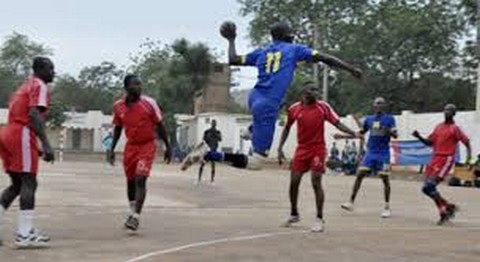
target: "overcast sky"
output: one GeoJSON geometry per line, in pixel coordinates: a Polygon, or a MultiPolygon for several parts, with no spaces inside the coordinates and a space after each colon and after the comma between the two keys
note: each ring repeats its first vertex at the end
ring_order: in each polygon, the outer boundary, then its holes
{"type": "MultiPolygon", "coordinates": [[[[81,67],[98,64],[103,61],[113,61],[124,69],[129,63],[129,55],[138,51],[140,44],[148,38],[166,43],[170,43],[177,38],[185,37],[191,41],[201,41],[220,52],[226,53],[226,42],[218,35],[218,26],[225,20],[235,21],[239,30],[238,45],[239,51],[244,52],[250,49],[249,42],[247,38],[248,19],[239,16],[239,6],[235,0],[139,0],[133,1],[101,0],[16,0],[14,1],[2,1],[2,13],[0,21],[0,41],[4,41],[5,37],[14,31],[28,35],[31,39],[45,44],[53,49],[54,54],[53,58],[59,73],[66,73],[77,74],[81,67]]],[[[242,88],[251,86],[255,71],[249,70],[242,72],[242,88]]]]}

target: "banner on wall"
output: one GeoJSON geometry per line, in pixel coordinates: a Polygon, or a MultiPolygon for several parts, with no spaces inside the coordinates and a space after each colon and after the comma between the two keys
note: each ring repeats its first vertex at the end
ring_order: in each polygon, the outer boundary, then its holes
{"type": "MultiPolygon", "coordinates": [[[[432,157],[433,152],[432,148],[425,145],[421,142],[417,140],[410,140],[406,141],[391,141],[391,160],[392,164],[397,165],[404,166],[427,165],[432,157]]],[[[455,158],[456,163],[460,162],[460,156],[458,148],[455,158]]]]}

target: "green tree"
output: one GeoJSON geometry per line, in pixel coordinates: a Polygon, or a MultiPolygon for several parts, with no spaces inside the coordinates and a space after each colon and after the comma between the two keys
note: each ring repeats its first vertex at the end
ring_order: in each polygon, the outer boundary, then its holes
{"type": "Polygon", "coordinates": [[[52,55],[52,50],[44,45],[31,40],[25,35],[14,32],[10,35],[6,37],[6,39],[0,48],[0,107],[6,107],[8,104],[8,99],[12,93],[23,80],[31,74],[31,69],[33,58],[37,56],[47,56],[52,55]]]}
{"type": "Polygon", "coordinates": [[[173,44],[164,46],[157,42],[148,41],[141,46],[142,50],[139,54],[132,59],[134,63],[133,69],[141,78],[144,82],[144,88],[145,92],[154,98],[161,106],[165,114],[165,120],[171,137],[175,138],[176,125],[173,115],[179,113],[192,114],[195,97],[203,91],[207,84],[210,71],[214,58],[209,47],[201,43],[191,43],[184,39],[173,41],[173,44]]]}
{"type": "MultiPolygon", "coordinates": [[[[347,74],[339,74],[332,71],[330,75],[330,102],[340,113],[349,113],[370,110],[371,99],[375,96],[381,95],[394,102],[391,109],[395,112],[406,109],[420,112],[440,109],[437,105],[449,102],[461,104],[470,109],[473,107],[472,90],[472,71],[465,68],[467,59],[461,59],[466,53],[461,48],[461,41],[468,30],[466,20],[457,14],[466,8],[459,5],[460,1],[433,0],[429,1],[398,1],[394,0],[366,1],[350,0],[346,1],[324,0],[321,6],[318,1],[302,0],[283,1],[269,0],[239,0],[242,15],[252,17],[250,24],[250,34],[253,44],[260,45],[268,41],[268,27],[279,20],[287,20],[293,25],[298,39],[307,44],[313,44],[313,28],[317,25],[326,41],[321,49],[359,65],[365,70],[366,77],[363,85],[353,79],[347,74]],[[439,79],[433,88],[425,86],[433,76],[439,79]],[[419,96],[427,91],[432,93],[426,96],[419,96]],[[462,84],[460,89],[451,83],[462,84]],[[452,95],[456,92],[463,92],[462,95],[452,95]]],[[[310,75],[309,69],[304,69],[302,73],[310,75]]]]}
{"type": "Polygon", "coordinates": [[[99,65],[95,66],[86,67],[81,70],[78,78],[68,75],[58,76],[53,87],[52,96],[54,101],[61,101],[64,108],[81,112],[85,112],[89,110],[99,110],[106,114],[111,114],[114,100],[120,97],[122,84],[121,78],[124,72],[120,70],[111,62],[103,62],[99,65]]]}

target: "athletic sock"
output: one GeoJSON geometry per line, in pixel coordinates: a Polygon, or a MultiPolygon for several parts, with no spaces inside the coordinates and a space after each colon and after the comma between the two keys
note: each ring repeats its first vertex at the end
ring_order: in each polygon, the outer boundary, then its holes
{"type": "Polygon", "coordinates": [[[6,210],[5,209],[2,204],[1,206],[0,204],[0,226],[3,220],[3,217],[5,213],[6,210]]]}
{"type": "Polygon", "coordinates": [[[129,204],[130,210],[130,214],[134,214],[135,213],[136,205],[136,201],[130,201],[129,204]]]}
{"type": "Polygon", "coordinates": [[[132,216],[137,219],[141,218],[140,217],[140,214],[138,213],[133,213],[132,216]]]}
{"type": "MultiPolygon", "coordinates": [[[[3,221],[3,217],[5,213],[6,210],[5,209],[1,204],[0,206],[0,243],[2,240],[2,231],[3,221]]],[[[1,242],[0,244],[1,246],[1,242]]]]}
{"type": "Polygon", "coordinates": [[[21,210],[19,211],[18,224],[18,233],[22,236],[27,236],[31,231],[33,227],[34,210],[21,210]]]}
{"type": "Polygon", "coordinates": [[[391,209],[390,208],[389,202],[386,202],[385,205],[385,209],[387,210],[391,209]]]}

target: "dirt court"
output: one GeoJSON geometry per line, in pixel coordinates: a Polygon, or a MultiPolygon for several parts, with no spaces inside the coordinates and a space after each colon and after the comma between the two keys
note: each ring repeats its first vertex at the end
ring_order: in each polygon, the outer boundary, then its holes
{"type": "MultiPolygon", "coordinates": [[[[435,225],[437,215],[433,204],[425,197],[420,195],[420,182],[395,180],[392,184],[392,207],[393,215],[391,219],[380,219],[383,202],[381,181],[367,178],[359,195],[355,213],[347,213],[340,209],[340,204],[347,200],[354,177],[328,175],[323,179],[326,192],[326,231],[322,233],[309,233],[309,228],[315,216],[313,196],[308,175],[304,177],[299,205],[302,221],[298,227],[289,229],[279,227],[289,214],[288,189],[288,170],[242,171],[225,166],[218,168],[216,185],[211,185],[206,181],[198,187],[194,186],[198,165],[185,173],[181,173],[178,166],[157,165],[149,182],[148,195],[138,234],[130,234],[122,228],[127,209],[124,180],[120,166],[112,168],[100,163],[71,162],[42,166],[37,197],[37,227],[52,237],[52,248],[40,250],[13,250],[13,234],[16,221],[18,204],[12,207],[7,214],[3,230],[4,246],[0,248],[0,261],[37,261],[42,262],[77,261],[291,261],[350,261],[361,262],[408,261],[435,262],[480,261],[480,189],[441,187],[441,191],[449,198],[455,199],[462,209],[452,225],[441,227],[435,225]]],[[[5,187],[9,182],[7,176],[1,175],[0,186],[5,187]]],[[[210,169],[206,167],[205,177],[208,181],[210,169]]]]}

